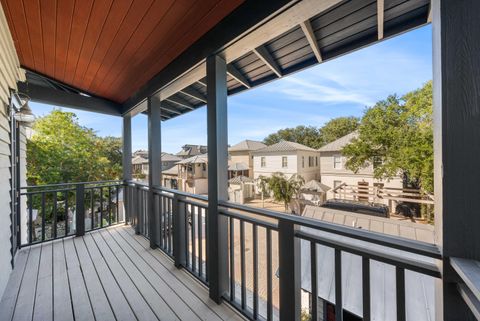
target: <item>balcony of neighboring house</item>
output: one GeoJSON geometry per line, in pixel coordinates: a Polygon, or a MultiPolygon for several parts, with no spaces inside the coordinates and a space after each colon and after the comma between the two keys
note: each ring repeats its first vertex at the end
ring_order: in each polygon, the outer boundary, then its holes
{"type": "Polygon", "coordinates": [[[223,1],[155,2],[90,1],[85,7],[72,0],[58,1],[1,0],[0,74],[1,98],[7,112],[0,111],[0,159],[2,166],[0,197],[2,207],[0,231],[0,320],[375,320],[480,320],[480,219],[475,201],[479,192],[480,169],[476,157],[480,152],[478,66],[480,26],[475,12],[480,12],[480,2],[473,0],[344,1],[336,0],[223,1]],[[366,222],[355,215],[334,218],[329,222],[315,218],[322,213],[299,216],[228,202],[228,160],[227,97],[397,35],[432,22],[433,27],[435,138],[435,229],[418,231],[402,223],[393,232],[392,225],[380,220],[366,222]],[[27,100],[118,116],[123,120],[123,173],[121,181],[61,182],[52,185],[26,186],[22,167],[22,112],[27,111],[27,100]],[[207,153],[183,159],[178,164],[178,178],[197,190],[162,188],[162,123],[206,105],[208,137],[207,153]],[[137,168],[132,162],[132,117],[143,112],[148,116],[148,184],[132,180],[137,168]],[[375,230],[380,224],[384,233],[375,230]]]}

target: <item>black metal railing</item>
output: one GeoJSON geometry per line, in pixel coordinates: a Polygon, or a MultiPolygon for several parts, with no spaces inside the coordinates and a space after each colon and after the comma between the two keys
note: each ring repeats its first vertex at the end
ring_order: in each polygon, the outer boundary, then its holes
{"type": "MultiPolygon", "coordinates": [[[[334,306],[335,320],[342,320],[345,312],[343,303],[342,268],[345,257],[349,255],[359,262],[358,274],[362,281],[362,304],[361,319],[370,321],[372,308],[372,295],[370,287],[372,272],[379,264],[387,266],[394,271],[395,310],[396,320],[406,320],[407,311],[406,279],[411,279],[413,274],[433,279],[441,276],[436,264],[442,257],[436,245],[377,233],[288,214],[221,201],[218,216],[227,218],[228,239],[227,246],[228,257],[224,263],[228,267],[229,291],[222,297],[251,320],[293,320],[295,315],[300,315],[300,289],[310,293],[309,310],[304,312],[313,320],[317,320],[320,313],[317,304],[321,297],[318,285],[319,280],[331,276],[335,295],[328,301],[334,306]],[[326,277],[319,267],[327,256],[332,260],[332,274],[326,277]]],[[[207,253],[209,236],[208,225],[208,198],[163,188],[153,188],[154,205],[154,217],[157,221],[155,245],[173,258],[176,266],[184,268],[208,286],[208,258],[207,253]]],[[[141,184],[129,182],[127,193],[127,210],[130,222],[134,224],[137,232],[148,237],[150,232],[148,209],[149,187],[141,184]]]]}
{"type": "Polygon", "coordinates": [[[19,233],[18,246],[29,245],[73,235],[82,235],[88,231],[113,225],[124,221],[123,198],[123,183],[119,181],[101,181],[97,182],[90,182],[68,183],[32,186],[20,187],[20,217],[18,229],[19,233]]]}

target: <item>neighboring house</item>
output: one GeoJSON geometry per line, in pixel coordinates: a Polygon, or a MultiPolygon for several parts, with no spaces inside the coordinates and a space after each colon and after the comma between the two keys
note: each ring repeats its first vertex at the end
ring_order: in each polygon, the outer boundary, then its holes
{"type": "Polygon", "coordinates": [[[132,157],[135,158],[137,156],[142,156],[140,157],[148,159],[148,150],[136,150],[136,151],[132,153],[132,157]]]}
{"type": "Polygon", "coordinates": [[[169,169],[165,170],[162,171],[162,186],[172,189],[178,189],[178,176],[179,166],[174,166],[169,169]]]}
{"type": "MultiPolygon", "coordinates": [[[[148,152],[140,150],[140,151],[135,152],[132,161],[132,167],[134,175],[143,174],[148,180],[149,168],[148,152]]],[[[162,170],[168,170],[175,166],[176,163],[183,159],[175,155],[164,152],[161,155],[162,166],[162,170]]]]}
{"type": "Polygon", "coordinates": [[[319,154],[317,150],[301,144],[282,140],[278,143],[262,148],[252,152],[253,157],[254,177],[256,179],[260,176],[270,177],[273,173],[280,172],[284,174],[288,178],[295,174],[302,176],[306,182],[314,179],[318,179],[320,174],[319,165],[319,154]]]}
{"type": "Polygon", "coordinates": [[[266,147],[266,145],[259,141],[248,140],[244,140],[232,146],[228,149],[229,153],[229,179],[238,176],[244,176],[248,177],[253,178],[253,157],[252,152],[260,149],[266,147]]]}
{"type": "Polygon", "coordinates": [[[184,159],[194,156],[204,154],[206,154],[208,150],[207,146],[201,145],[197,145],[187,144],[183,146],[182,145],[182,150],[175,155],[181,158],[184,159]]]}
{"type": "Polygon", "coordinates": [[[255,184],[253,179],[249,177],[243,176],[237,176],[232,178],[228,180],[229,185],[228,189],[229,201],[237,203],[244,204],[246,200],[250,199],[254,197],[254,190],[255,184]]]}
{"type": "MultiPolygon", "coordinates": [[[[336,197],[335,189],[342,184],[350,186],[357,186],[360,193],[364,191],[365,193],[373,187],[403,188],[403,182],[401,178],[397,177],[387,180],[374,179],[374,166],[373,162],[366,167],[361,169],[356,173],[345,168],[346,159],[342,154],[343,147],[349,143],[354,138],[359,134],[355,131],[332,142],[324,146],[318,150],[320,154],[320,175],[322,183],[332,188],[327,194],[327,200],[336,197]]],[[[387,204],[388,200],[383,202],[387,204]]]]}
{"type": "Polygon", "coordinates": [[[198,194],[208,194],[208,154],[201,154],[183,160],[177,163],[178,169],[178,189],[189,193],[198,194]]]}

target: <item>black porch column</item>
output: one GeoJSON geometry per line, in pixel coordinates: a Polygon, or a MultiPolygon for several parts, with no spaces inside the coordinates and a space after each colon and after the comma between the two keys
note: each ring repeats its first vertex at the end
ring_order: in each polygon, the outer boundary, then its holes
{"type": "Polygon", "coordinates": [[[227,246],[228,234],[228,222],[227,217],[218,215],[218,203],[228,199],[228,191],[227,168],[228,158],[227,103],[226,62],[221,57],[214,55],[207,58],[207,114],[208,136],[208,207],[207,232],[208,242],[207,255],[209,267],[208,276],[210,288],[210,298],[220,304],[221,298],[228,290],[228,250],[227,246]]]}
{"type": "MultiPolygon", "coordinates": [[[[123,180],[125,184],[132,179],[132,148],[131,125],[131,114],[127,114],[123,116],[122,139],[122,160],[123,180]]],[[[123,198],[124,204],[124,216],[125,224],[131,223],[132,219],[132,207],[129,203],[130,198],[129,197],[129,187],[125,185],[124,188],[123,198]]]]}
{"type": "Polygon", "coordinates": [[[148,149],[149,171],[148,215],[149,219],[149,230],[150,248],[156,248],[158,243],[159,230],[158,226],[159,222],[159,218],[155,210],[155,200],[153,188],[161,186],[161,110],[160,105],[161,103],[159,97],[148,97],[148,149]]]}
{"type": "Polygon", "coordinates": [[[480,194],[480,80],[480,0],[433,0],[433,71],[434,93],[434,133],[435,155],[435,223],[437,242],[442,251],[444,258],[441,266],[443,279],[437,283],[436,296],[436,320],[475,320],[460,296],[456,286],[458,278],[450,263],[451,256],[480,261],[480,220],[478,198],[480,194]]]}

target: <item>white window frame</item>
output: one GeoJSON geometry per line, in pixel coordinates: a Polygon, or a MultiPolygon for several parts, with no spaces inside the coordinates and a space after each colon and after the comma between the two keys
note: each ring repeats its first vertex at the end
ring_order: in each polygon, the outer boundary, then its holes
{"type": "Polygon", "coordinates": [[[343,166],[342,161],[342,156],[340,155],[334,155],[333,158],[333,165],[334,169],[342,169],[343,166]]]}
{"type": "Polygon", "coordinates": [[[260,159],[260,164],[261,162],[260,166],[263,168],[266,167],[266,157],[264,156],[263,155],[260,159]]]}
{"type": "Polygon", "coordinates": [[[288,168],[288,157],[286,156],[282,156],[282,168],[288,168]]]}

